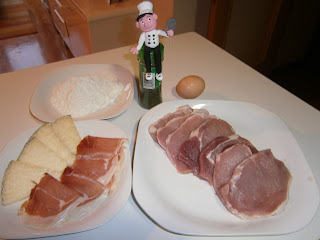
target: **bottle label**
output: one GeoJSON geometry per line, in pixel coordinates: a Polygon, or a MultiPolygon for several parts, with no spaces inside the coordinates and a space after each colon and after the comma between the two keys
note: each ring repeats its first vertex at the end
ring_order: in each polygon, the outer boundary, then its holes
{"type": "Polygon", "coordinates": [[[143,88],[148,89],[155,89],[155,75],[156,74],[152,73],[152,76],[151,80],[147,80],[146,77],[147,73],[145,72],[143,72],[143,88]]]}

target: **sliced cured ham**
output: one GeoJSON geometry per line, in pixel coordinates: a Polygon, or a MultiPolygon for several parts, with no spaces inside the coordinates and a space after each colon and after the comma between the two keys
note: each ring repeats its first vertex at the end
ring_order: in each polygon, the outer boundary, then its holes
{"type": "Polygon", "coordinates": [[[209,120],[212,116],[205,115],[199,114],[193,114],[193,115],[186,119],[177,130],[168,136],[166,140],[166,144],[167,148],[166,151],[169,158],[179,173],[183,173],[184,174],[192,172],[192,168],[191,170],[186,164],[182,162],[178,159],[179,151],[180,148],[183,143],[188,140],[190,135],[192,131],[202,124],[204,122],[209,120]]]}
{"type": "Polygon", "coordinates": [[[192,172],[196,175],[200,174],[199,173],[199,156],[201,151],[205,147],[217,137],[226,136],[226,137],[234,134],[235,133],[232,127],[228,123],[223,120],[217,118],[213,118],[203,123],[197,128],[190,133],[190,138],[181,145],[179,152],[179,157],[178,155],[179,160],[190,166],[192,168],[192,172]]]}
{"type": "Polygon", "coordinates": [[[110,182],[114,174],[119,168],[122,163],[124,158],[123,153],[124,145],[127,140],[122,138],[101,138],[97,137],[87,136],[82,140],[78,146],[76,159],[73,166],[74,170],[78,170],[87,176],[99,182],[105,186],[110,182]]]}
{"type": "Polygon", "coordinates": [[[56,226],[67,220],[69,215],[72,210],[89,202],[100,197],[104,198],[113,190],[115,189],[119,181],[121,172],[125,158],[124,150],[127,146],[127,140],[123,138],[104,138],[87,136],[78,144],[76,159],[72,165],[65,168],[60,181],[48,174],[45,175],[36,186],[32,189],[29,200],[21,206],[20,213],[25,224],[43,228],[56,226]]]}
{"type": "Polygon", "coordinates": [[[221,195],[224,206],[233,214],[243,219],[252,219],[275,215],[282,211],[288,197],[288,193],[291,179],[290,173],[284,164],[284,163],[276,159],[269,148],[254,154],[246,159],[235,168],[231,180],[221,188],[221,195]]]}
{"type": "Polygon", "coordinates": [[[83,198],[83,202],[79,205],[83,205],[99,197],[105,190],[106,189],[104,185],[87,175],[85,173],[78,169],[72,169],[71,167],[67,167],[61,177],[61,183],[75,190],[79,193],[80,193],[83,198]]]}
{"type": "Polygon", "coordinates": [[[72,167],[75,170],[79,173],[81,173],[89,178],[99,182],[105,186],[108,184],[116,170],[118,165],[122,164],[124,158],[123,153],[127,140],[123,138],[105,138],[89,136],[86,136],[80,143],[77,148],[77,152],[76,159],[72,167]]]}
{"type": "Polygon", "coordinates": [[[126,139],[120,138],[105,138],[89,136],[84,137],[77,147],[77,158],[85,158],[93,160],[99,159],[103,159],[107,161],[117,154],[122,146],[122,145],[125,140],[126,139]]]}
{"type": "Polygon", "coordinates": [[[51,227],[59,224],[65,220],[65,216],[81,203],[83,200],[81,196],[78,192],[71,188],[63,184],[49,174],[45,174],[45,175],[36,186],[32,189],[29,200],[28,200],[21,206],[20,213],[24,224],[30,225],[38,227],[45,228],[51,227]]]}
{"type": "Polygon", "coordinates": [[[251,149],[246,145],[242,144],[235,144],[224,151],[217,155],[213,174],[213,185],[217,195],[220,199],[220,188],[224,185],[229,182],[232,176],[234,170],[243,160],[252,155],[251,149]]]}
{"type": "Polygon", "coordinates": [[[204,150],[200,153],[199,162],[199,173],[198,177],[207,180],[210,185],[213,185],[213,172],[215,165],[215,160],[217,155],[233,145],[239,143],[246,144],[244,145],[250,146],[249,147],[253,153],[257,152],[257,150],[248,140],[237,135],[232,135],[228,137],[219,137],[215,139],[203,149],[204,150]]]}
{"type": "MultiPolygon", "coordinates": [[[[95,158],[97,159],[90,159],[87,155],[83,155],[78,157],[77,158],[73,165],[73,169],[77,171],[83,175],[85,175],[89,178],[101,183],[103,185],[107,184],[107,180],[105,176],[106,174],[109,170],[111,166],[112,162],[112,160],[106,160],[102,158],[101,159],[95,158]]],[[[113,159],[114,157],[110,158],[113,159]]]]}

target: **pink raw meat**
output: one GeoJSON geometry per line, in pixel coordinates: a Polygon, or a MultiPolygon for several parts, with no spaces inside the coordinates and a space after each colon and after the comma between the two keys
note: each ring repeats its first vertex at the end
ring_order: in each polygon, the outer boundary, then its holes
{"type": "Polygon", "coordinates": [[[176,117],[170,120],[165,126],[158,129],[157,132],[157,139],[160,146],[166,150],[166,140],[168,136],[179,128],[180,126],[187,118],[191,116],[191,114],[186,114],[186,115],[178,117],[176,117]]]}
{"type": "Polygon", "coordinates": [[[249,147],[243,144],[235,144],[217,155],[214,169],[213,178],[213,185],[217,195],[220,199],[220,187],[228,183],[232,176],[234,169],[245,159],[251,155],[252,155],[252,153],[249,147]]]}
{"type": "Polygon", "coordinates": [[[166,140],[166,144],[167,148],[166,151],[169,158],[172,163],[176,168],[179,173],[190,173],[191,169],[184,163],[180,161],[179,161],[178,157],[180,146],[187,140],[188,140],[191,132],[204,122],[209,120],[212,116],[205,115],[201,114],[193,114],[193,115],[186,119],[177,130],[168,136],[166,140]]]}
{"type": "Polygon", "coordinates": [[[189,166],[194,174],[198,176],[199,170],[199,157],[200,153],[204,147],[213,140],[218,137],[223,136],[229,136],[235,133],[232,127],[228,123],[223,120],[215,118],[213,118],[201,124],[197,129],[193,130],[191,134],[189,139],[182,144],[179,151],[179,160],[183,162],[189,166]]]}
{"type": "Polygon", "coordinates": [[[246,159],[235,168],[231,180],[221,188],[221,195],[224,206],[233,214],[243,219],[254,219],[278,214],[282,211],[288,197],[288,192],[291,180],[291,174],[282,161],[277,160],[273,155],[270,149],[267,149],[254,154],[246,159]]]}
{"type": "Polygon", "coordinates": [[[215,160],[217,155],[233,145],[239,143],[245,144],[250,147],[250,148],[253,153],[258,151],[256,149],[248,140],[241,137],[237,135],[232,135],[228,137],[224,137],[224,139],[219,138],[219,137],[214,140],[203,149],[200,154],[199,161],[200,168],[198,177],[207,180],[210,185],[213,185],[213,172],[215,164],[215,160]]]}

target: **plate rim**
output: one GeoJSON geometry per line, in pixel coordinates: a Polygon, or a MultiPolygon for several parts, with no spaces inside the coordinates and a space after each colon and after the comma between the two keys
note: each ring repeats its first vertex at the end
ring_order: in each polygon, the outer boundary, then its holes
{"type": "MultiPolygon", "coordinates": [[[[50,107],[54,112],[55,115],[51,117],[47,115],[48,116],[43,117],[43,114],[39,113],[36,106],[37,106],[36,100],[40,100],[37,99],[42,86],[57,74],[63,73],[65,71],[71,71],[74,69],[86,67],[93,68],[118,68],[122,70],[124,74],[128,75],[128,79],[130,79],[126,85],[129,85],[128,94],[124,102],[121,106],[125,106],[116,109],[119,109],[112,112],[112,113],[103,117],[96,117],[96,115],[101,115],[101,112],[104,112],[108,108],[89,114],[86,116],[75,118],[74,119],[78,121],[81,120],[104,120],[113,118],[121,114],[127,110],[130,106],[134,98],[134,82],[135,78],[133,74],[125,67],[119,64],[89,63],[80,63],[78,64],[73,64],[65,66],[59,66],[55,68],[50,70],[45,74],[42,77],[37,84],[33,92],[28,105],[29,111],[32,116],[36,119],[42,122],[51,122],[63,115],[58,112],[52,107],[50,107]]],[[[66,79],[55,80],[56,85],[66,79]]],[[[72,77],[72,75],[68,75],[68,77],[72,77]]],[[[84,73],[79,74],[84,76],[84,73]]],[[[75,73],[73,74],[80,75],[75,73]]]]}

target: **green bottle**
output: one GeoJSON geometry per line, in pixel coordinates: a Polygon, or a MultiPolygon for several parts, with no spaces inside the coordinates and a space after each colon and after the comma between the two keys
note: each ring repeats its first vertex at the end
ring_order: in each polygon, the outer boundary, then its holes
{"type": "MultiPolygon", "coordinates": [[[[155,77],[156,71],[154,54],[153,49],[150,54],[151,62],[152,80],[147,80],[145,76],[146,72],[146,68],[144,58],[144,44],[143,46],[140,50],[137,56],[137,58],[139,62],[139,80],[138,93],[139,105],[144,108],[146,109],[150,109],[155,106],[161,103],[162,102],[162,98],[161,89],[162,81],[158,81],[155,77]]],[[[161,61],[163,61],[164,55],[164,47],[160,42],[161,57],[161,61]]]]}

